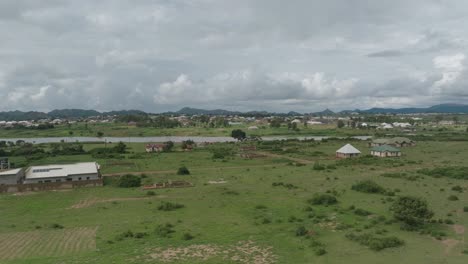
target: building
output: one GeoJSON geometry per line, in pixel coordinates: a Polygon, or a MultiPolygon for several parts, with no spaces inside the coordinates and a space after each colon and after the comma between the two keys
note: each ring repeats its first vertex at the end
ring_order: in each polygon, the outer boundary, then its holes
{"type": "Polygon", "coordinates": [[[3,171],[0,171],[0,185],[11,185],[20,184],[24,176],[24,169],[20,168],[18,169],[11,169],[3,171]]]}
{"type": "Polygon", "coordinates": [[[150,153],[151,152],[163,152],[166,146],[165,144],[148,144],[145,146],[146,152],[150,153]]]}
{"type": "Polygon", "coordinates": [[[41,183],[61,182],[80,181],[93,180],[97,180],[101,179],[100,171],[100,165],[95,162],[85,162],[83,163],[68,164],[60,165],[56,165],[34,166],[30,167],[25,171],[24,184],[41,183]]]}
{"type": "Polygon", "coordinates": [[[339,158],[351,158],[360,156],[361,152],[350,144],[346,144],[345,146],[336,151],[336,157],[339,158]]]}
{"type": "Polygon", "coordinates": [[[412,140],[407,138],[401,137],[394,137],[396,138],[380,139],[376,139],[372,141],[369,145],[371,146],[369,147],[374,147],[387,145],[397,147],[407,147],[414,146],[416,145],[415,141],[412,140]]]}
{"type": "Polygon", "coordinates": [[[372,156],[381,157],[400,157],[401,155],[401,150],[395,147],[388,145],[384,145],[380,146],[377,146],[372,148],[371,150],[371,154],[372,156]]]}

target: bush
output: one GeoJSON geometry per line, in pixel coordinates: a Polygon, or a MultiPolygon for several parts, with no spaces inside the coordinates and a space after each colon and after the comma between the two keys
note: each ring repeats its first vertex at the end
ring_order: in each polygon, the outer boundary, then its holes
{"type": "Polygon", "coordinates": [[[192,234],[188,233],[184,233],[182,237],[183,240],[191,240],[195,238],[192,234]]]}
{"type": "Polygon", "coordinates": [[[356,209],[355,208],[354,212],[356,215],[363,216],[367,216],[372,214],[372,213],[366,210],[362,209],[358,209],[360,208],[356,209]]]}
{"type": "Polygon", "coordinates": [[[361,181],[353,185],[351,189],[357,191],[367,193],[378,193],[382,194],[386,193],[386,192],[385,188],[384,188],[373,181],[369,180],[363,180],[365,181],[361,181]]]}
{"type": "Polygon", "coordinates": [[[175,203],[169,202],[161,202],[157,209],[161,211],[172,211],[178,209],[186,207],[182,204],[175,203]]]}
{"type": "Polygon", "coordinates": [[[157,194],[153,191],[147,191],[146,195],[151,196],[153,196],[157,194]]]}
{"type": "Polygon", "coordinates": [[[407,225],[413,227],[417,227],[425,223],[432,218],[433,212],[429,209],[426,201],[420,198],[409,196],[402,196],[395,201],[391,207],[391,211],[392,210],[396,219],[403,222],[407,225]]]}
{"type": "Polygon", "coordinates": [[[462,192],[463,192],[463,188],[461,186],[457,185],[455,186],[453,186],[452,189],[453,191],[462,192]]]}
{"type": "Polygon", "coordinates": [[[464,206],[463,210],[464,212],[468,212],[468,206],[464,206]]]}
{"type": "Polygon", "coordinates": [[[160,236],[161,237],[170,237],[171,234],[176,232],[173,229],[173,225],[169,223],[167,223],[163,225],[158,225],[155,230],[156,235],[160,236]]]}
{"type": "Polygon", "coordinates": [[[335,196],[327,194],[316,194],[311,198],[313,199],[309,199],[308,202],[314,205],[329,205],[336,204],[338,201],[335,196]]]}
{"type": "Polygon", "coordinates": [[[118,183],[118,187],[125,188],[140,187],[141,185],[141,178],[137,176],[129,174],[122,176],[119,179],[118,183]]]}
{"type": "Polygon", "coordinates": [[[423,169],[418,171],[418,173],[438,178],[439,177],[444,177],[458,179],[468,179],[468,167],[458,167],[454,166],[452,167],[444,167],[436,168],[431,170],[429,169],[423,169]]]}
{"type": "Polygon", "coordinates": [[[307,233],[307,229],[303,226],[301,226],[297,228],[295,232],[296,236],[305,236],[307,233]]]}
{"type": "Polygon", "coordinates": [[[62,229],[65,227],[63,225],[56,223],[54,223],[50,225],[50,228],[57,229],[62,229]]]}
{"type": "Polygon", "coordinates": [[[177,172],[177,175],[190,175],[190,172],[187,167],[183,166],[179,168],[177,172]]]}
{"type": "Polygon", "coordinates": [[[315,250],[315,253],[317,256],[321,256],[327,253],[327,251],[323,248],[319,248],[315,250]]]}
{"type": "Polygon", "coordinates": [[[376,251],[380,251],[387,248],[391,248],[398,247],[404,245],[404,241],[394,236],[384,237],[379,237],[369,233],[363,234],[358,234],[350,233],[346,235],[346,238],[351,239],[349,240],[355,241],[362,245],[367,246],[372,250],[376,251]]]}
{"type": "Polygon", "coordinates": [[[449,201],[456,201],[460,199],[455,195],[450,195],[448,198],[449,201]]]}

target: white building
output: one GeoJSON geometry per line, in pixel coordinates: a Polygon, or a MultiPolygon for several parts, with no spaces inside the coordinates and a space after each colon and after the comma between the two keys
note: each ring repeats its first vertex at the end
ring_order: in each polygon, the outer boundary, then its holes
{"type": "Polygon", "coordinates": [[[0,171],[0,185],[11,185],[20,184],[21,182],[21,180],[24,176],[24,170],[21,168],[17,169],[13,169],[2,171],[0,171]]]}
{"type": "Polygon", "coordinates": [[[57,182],[76,181],[97,180],[101,177],[99,171],[100,167],[98,163],[94,162],[85,162],[81,163],[58,165],[34,166],[28,168],[25,173],[25,178],[23,183],[27,184],[34,183],[44,183],[57,182]]]}
{"type": "Polygon", "coordinates": [[[347,144],[344,146],[336,151],[336,157],[339,158],[351,158],[360,156],[361,152],[353,146],[351,144],[347,144]]]}

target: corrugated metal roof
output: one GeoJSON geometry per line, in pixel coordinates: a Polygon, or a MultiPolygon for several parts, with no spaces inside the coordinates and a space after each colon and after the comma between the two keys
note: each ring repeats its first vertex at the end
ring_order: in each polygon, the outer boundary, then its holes
{"type": "Polygon", "coordinates": [[[98,172],[99,166],[96,162],[85,162],[83,163],[67,164],[53,165],[37,166],[33,166],[27,169],[26,174],[26,179],[48,178],[61,177],[66,177],[72,175],[89,174],[93,174],[98,172]]]}
{"type": "Polygon", "coordinates": [[[360,154],[361,152],[353,146],[351,144],[347,144],[341,148],[335,152],[341,153],[348,154],[360,154]]]}
{"type": "Polygon", "coordinates": [[[387,145],[383,145],[381,146],[374,147],[370,150],[372,151],[379,152],[401,152],[401,150],[392,146],[387,145]]]}

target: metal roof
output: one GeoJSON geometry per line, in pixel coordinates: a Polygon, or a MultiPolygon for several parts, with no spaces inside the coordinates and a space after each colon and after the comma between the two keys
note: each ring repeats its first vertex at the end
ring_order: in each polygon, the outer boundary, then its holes
{"type": "Polygon", "coordinates": [[[336,153],[353,154],[360,154],[361,152],[350,144],[347,144],[341,148],[335,152],[338,152],[336,153]]]}
{"type": "Polygon", "coordinates": [[[22,169],[23,168],[19,168],[17,169],[13,169],[2,171],[0,171],[0,176],[6,176],[15,175],[19,173],[22,169]]]}
{"type": "Polygon", "coordinates": [[[61,177],[65,177],[73,175],[92,174],[98,173],[99,168],[99,164],[95,162],[83,162],[85,163],[65,164],[50,165],[40,166],[32,166],[26,170],[26,179],[48,178],[61,177]]]}
{"type": "Polygon", "coordinates": [[[401,152],[401,150],[392,146],[387,145],[383,145],[381,146],[374,147],[370,150],[372,151],[379,152],[401,152]]]}

